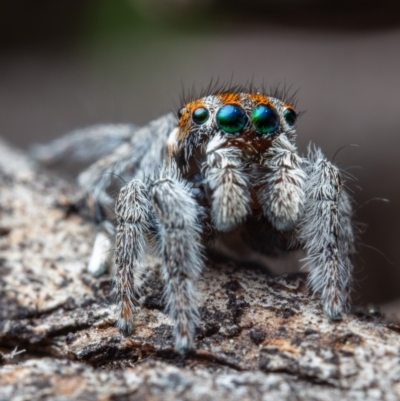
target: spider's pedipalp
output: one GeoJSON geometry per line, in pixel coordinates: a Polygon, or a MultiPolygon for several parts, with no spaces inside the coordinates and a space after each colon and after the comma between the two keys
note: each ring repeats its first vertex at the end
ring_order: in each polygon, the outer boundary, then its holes
{"type": "Polygon", "coordinates": [[[147,237],[149,233],[149,224],[152,212],[151,205],[146,188],[139,180],[133,180],[121,189],[116,205],[116,212],[117,224],[114,280],[112,293],[116,299],[118,316],[117,326],[124,335],[128,335],[132,333],[134,326],[134,310],[137,302],[136,297],[137,290],[134,286],[134,274],[141,267],[148,249],[147,237]]]}
{"type": "Polygon", "coordinates": [[[111,264],[112,254],[112,246],[113,240],[115,233],[109,235],[106,230],[102,229],[97,232],[93,247],[88,266],[87,271],[94,276],[100,276],[107,271],[111,264]]]}
{"type": "Polygon", "coordinates": [[[284,134],[281,134],[273,143],[263,156],[262,163],[257,174],[256,185],[259,186],[257,195],[265,216],[267,217],[276,229],[286,231],[292,229],[299,218],[302,211],[305,196],[303,188],[306,176],[302,167],[302,160],[296,152],[295,146],[288,140],[284,134]]]}
{"type": "Polygon", "coordinates": [[[351,255],[354,251],[354,237],[351,222],[351,207],[349,198],[343,187],[342,179],[339,170],[326,159],[320,150],[313,150],[309,149],[309,157],[308,178],[305,186],[306,200],[302,217],[299,223],[299,236],[303,244],[308,256],[306,260],[311,263],[311,271],[309,277],[309,283],[314,292],[320,292],[325,314],[332,319],[338,319],[342,312],[347,312],[350,304],[351,276],[352,267],[351,255]]]}
{"type": "Polygon", "coordinates": [[[226,146],[225,138],[217,135],[209,143],[206,150],[206,159],[202,166],[202,172],[204,176],[204,183],[210,196],[212,222],[219,231],[229,231],[245,220],[250,211],[250,207],[251,199],[249,187],[249,179],[245,171],[240,149],[233,147],[226,146]]]}
{"type": "Polygon", "coordinates": [[[203,265],[202,248],[200,241],[199,207],[190,194],[190,190],[178,174],[175,164],[173,163],[165,167],[160,179],[151,185],[151,192],[154,208],[160,227],[161,251],[163,277],[165,282],[165,295],[167,303],[167,310],[174,322],[175,349],[182,353],[194,347],[193,339],[195,329],[198,323],[199,317],[197,302],[193,286],[194,282],[200,273],[203,265]]]}

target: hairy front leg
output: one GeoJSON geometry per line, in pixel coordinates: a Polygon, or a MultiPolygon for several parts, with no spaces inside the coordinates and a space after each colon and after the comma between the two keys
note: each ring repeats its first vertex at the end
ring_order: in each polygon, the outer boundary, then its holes
{"type": "Polygon", "coordinates": [[[257,176],[256,183],[258,187],[257,195],[264,214],[276,229],[286,231],[293,228],[301,214],[305,196],[304,189],[305,174],[302,165],[302,159],[297,155],[295,147],[283,133],[272,144],[263,157],[257,176]]]}
{"type": "Polygon", "coordinates": [[[309,159],[308,178],[305,186],[306,200],[303,214],[299,224],[299,237],[306,250],[311,269],[309,276],[309,283],[314,292],[320,292],[324,311],[327,316],[333,319],[340,318],[341,313],[350,310],[351,275],[353,268],[351,256],[354,251],[354,237],[351,219],[351,205],[349,197],[343,187],[342,179],[339,170],[327,160],[319,149],[313,151],[309,149],[309,159]]]}
{"type": "Polygon", "coordinates": [[[151,190],[153,204],[160,227],[161,252],[163,277],[165,281],[165,295],[167,303],[167,311],[175,323],[174,327],[175,347],[178,352],[183,353],[194,348],[194,334],[199,318],[196,296],[193,284],[199,275],[203,266],[202,253],[202,247],[200,243],[201,228],[199,222],[199,206],[191,195],[189,187],[184,184],[176,170],[174,163],[165,168],[159,180],[153,183],[151,190]]]}

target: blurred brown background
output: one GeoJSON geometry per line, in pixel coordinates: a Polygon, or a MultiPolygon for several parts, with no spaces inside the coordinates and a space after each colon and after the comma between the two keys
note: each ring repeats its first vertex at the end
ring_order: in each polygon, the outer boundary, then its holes
{"type": "Polygon", "coordinates": [[[389,198],[391,203],[372,202],[357,210],[356,219],[367,226],[360,241],[356,272],[355,299],[357,303],[387,304],[400,298],[400,198],[398,149],[400,142],[400,20],[399,1],[258,0],[235,1],[201,0],[11,0],[3,2],[0,13],[0,135],[16,145],[25,147],[34,142],[49,140],[75,128],[102,122],[134,122],[142,124],[161,114],[178,108],[182,88],[204,88],[213,77],[245,85],[251,79],[256,84],[274,85],[284,82],[298,92],[298,110],[307,111],[298,122],[299,148],[304,153],[310,140],[319,145],[330,158],[343,146],[357,143],[359,147],[345,147],[335,158],[335,162],[356,176],[358,181],[350,184],[359,206],[376,197],[389,198]]]}

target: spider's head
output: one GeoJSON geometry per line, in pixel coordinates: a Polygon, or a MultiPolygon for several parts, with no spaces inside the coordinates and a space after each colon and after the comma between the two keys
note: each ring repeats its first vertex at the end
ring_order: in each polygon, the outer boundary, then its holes
{"type": "Polygon", "coordinates": [[[292,136],[297,115],[292,106],[276,98],[267,96],[259,93],[225,92],[207,96],[190,102],[178,111],[178,147],[196,146],[208,142],[217,135],[226,137],[228,145],[238,147],[249,155],[261,154],[270,147],[274,139],[284,132],[292,136]]]}

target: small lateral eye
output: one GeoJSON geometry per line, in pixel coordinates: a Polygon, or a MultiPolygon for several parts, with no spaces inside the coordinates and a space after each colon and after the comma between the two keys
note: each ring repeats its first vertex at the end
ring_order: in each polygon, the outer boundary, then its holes
{"type": "Polygon", "coordinates": [[[193,122],[199,125],[201,125],[205,123],[209,118],[209,112],[206,108],[202,107],[198,107],[198,108],[194,110],[192,114],[192,118],[193,122]]]}
{"type": "Polygon", "coordinates": [[[290,107],[289,107],[284,110],[283,115],[286,122],[289,126],[293,126],[295,123],[297,119],[297,115],[295,111],[290,107]]]}
{"type": "Polygon", "coordinates": [[[183,108],[180,108],[177,114],[179,119],[182,117],[185,111],[185,107],[181,107],[183,108]]]}
{"type": "Polygon", "coordinates": [[[269,105],[259,104],[253,109],[252,114],[252,121],[257,133],[263,135],[271,134],[278,128],[280,121],[279,117],[275,109],[269,105]]]}
{"type": "Polygon", "coordinates": [[[216,116],[216,121],[219,128],[223,131],[229,134],[234,134],[238,133],[243,130],[247,122],[247,116],[244,110],[238,105],[226,104],[219,109],[216,116]]]}

